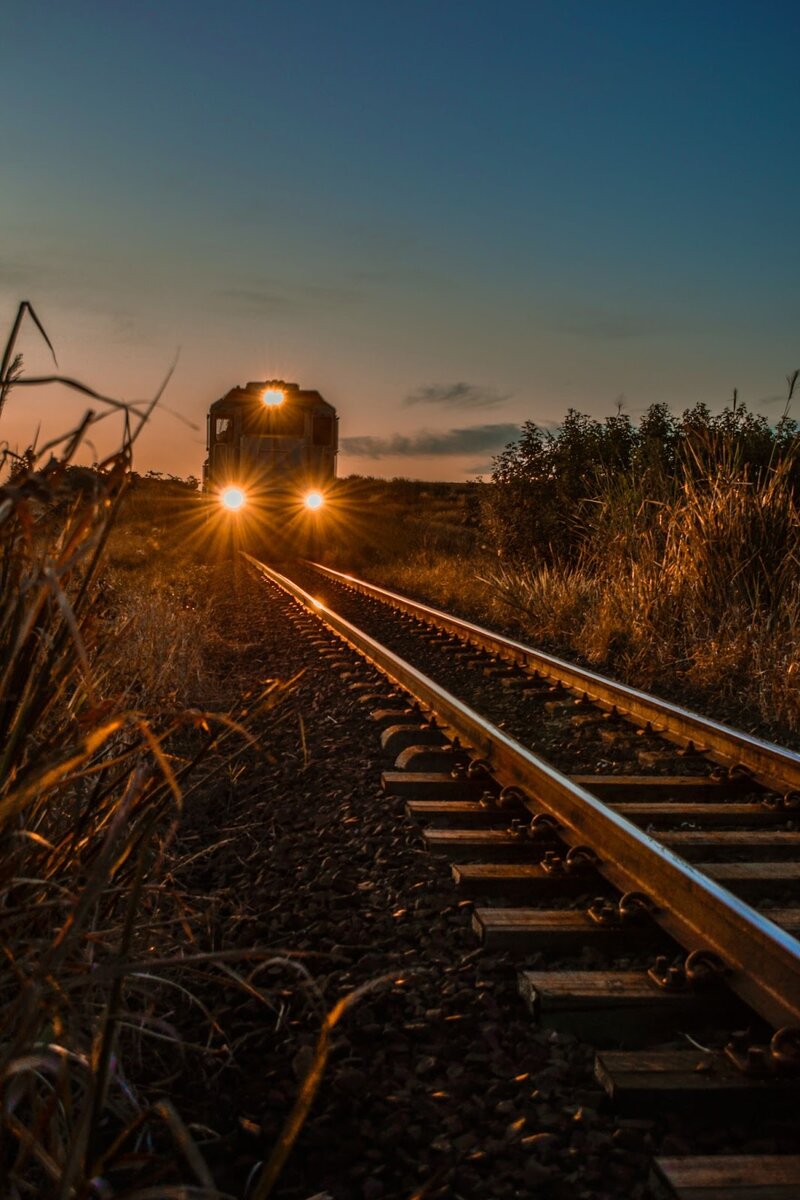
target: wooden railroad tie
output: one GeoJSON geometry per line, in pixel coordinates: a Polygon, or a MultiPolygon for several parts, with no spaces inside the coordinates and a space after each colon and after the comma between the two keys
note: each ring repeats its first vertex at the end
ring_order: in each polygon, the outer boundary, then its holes
{"type": "Polygon", "coordinates": [[[731,993],[714,987],[696,991],[688,987],[680,992],[659,988],[644,970],[597,970],[547,971],[523,970],[518,975],[519,990],[536,1023],[543,1028],[574,1035],[597,1047],[635,1047],[653,1040],[668,1040],[689,1021],[713,1019],[718,1022],[724,1014],[726,1024],[734,1025],[743,1018],[745,1010],[731,993]]]}
{"type": "Polygon", "coordinates": [[[694,1156],[659,1158],[654,1161],[649,1184],[654,1197],[660,1200],[796,1200],[800,1195],[800,1156],[794,1155],[694,1156]]]}
{"type": "Polygon", "coordinates": [[[757,827],[769,827],[786,822],[786,813],[760,804],[733,802],[729,803],[707,802],[686,802],[666,800],[659,803],[629,802],[609,803],[609,807],[635,824],[644,826],[657,825],[677,825],[683,823],[706,827],[718,827],[737,826],[750,828],[757,827]]]}
{"type": "Polygon", "coordinates": [[[485,780],[471,779],[465,776],[454,776],[446,772],[416,772],[396,771],[383,771],[381,779],[382,787],[386,793],[405,799],[478,799],[485,787],[485,780]]]}
{"type": "Polygon", "coordinates": [[[473,912],[472,925],[483,945],[490,951],[506,951],[518,954],[529,954],[534,952],[579,953],[584,947],[601,946],[605,949],[630,949],[653,940],[655,933],[654,927],[648,922],[614,925],[603,925],[593,920],[588,911],[577,909],[493,908],[477,907],[473,912]]]}
{"type": "Polygon", "coordinates": [[[602,1051],[595,1057],[595,1076],[617,1110],[639,1110],[663,1106],[723,1104],[737,1104],[749,1097],[756,1105],[783,1104],[797,1097],[797,1079],[778,1075],[764,1077],[752,1076],[740,1070],[720,1051],[686,1050],[640,1051],[602,1051]]]}
{"type": "MultiPolygon", "coordinates": [[[[608,807],[638,826],[649,826],[654,824],[675,825],[686,823],[704,827],[751,826],[769,827],[786,821],[786,814],[759,804],[737,803],[684,803],[665,800],[657,803],[639,802],[609,803],[608,807]]],[[[460,801],[415,800],[407,804],[408,815],[426,824],[449,825],[455,816],[462,816],[465,825],[472,824],[483,825],[508,821],[509,811],[488,807],[478,802],[470,804],[460,801]]],[[[518,813],[524,815],[528,810],[520,806],[518,813]]]]}

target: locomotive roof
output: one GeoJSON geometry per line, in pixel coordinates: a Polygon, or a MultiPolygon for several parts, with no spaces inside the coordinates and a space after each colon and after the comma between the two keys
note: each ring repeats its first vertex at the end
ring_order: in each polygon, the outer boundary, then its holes
{"type": "Polygon", "coordinates": [[[250,381],[244,387],[238,386],[233,388],[221,398],[213,402],[210,407],[211,412],[220,408],[236,407],[262,403],[262,394],[266,388],[278,388],[285,393],[285,402],[301,407],[327,411],[335,416],[335,409],[315,389],[300,389],[299,384],[276,380],[265,380],[263,381],[250,381]]]}

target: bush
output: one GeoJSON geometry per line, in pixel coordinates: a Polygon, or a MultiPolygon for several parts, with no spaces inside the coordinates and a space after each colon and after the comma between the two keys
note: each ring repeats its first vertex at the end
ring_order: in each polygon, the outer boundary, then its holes
{"type": "Polygon", "coordinates": [[[688,684],[695,691],[758,713],[765,722],[800,732],[800,696],[792,683],[800,670],[800,457],[797,425],[785,415],[774,428],[741,405],[714,416],[701,404],[675,418],[662,406],[652,406],[636,429],[618,417],[602,423],[572,413],[558,434],[545,435],[531,427],[498,461],[486,514],[488,528],[508,561],[487,576],[497,598],[503,598],[531,635],[558,643],[642,686],[688,684]]]}
{"type": "Polygon", "coordinates": [[[602,422],[571,409],[557,431],[545,431],[526,421],[520,439],[497,457],[483,509],[484,532],[501,556],[527,565],[562,558],[575,563],[596,533],[598,504],[614,504],[619,496],[625,506],[655,505],[670,501],[680,488],[714,478],[719,471],[753,481],[779,468],[792,488],[800,483],[797,423],[784,415],[773,429],[762,415],[750,413],[744,405],[726,408],[716,416],[700,403],[676,418],[665,405],[651,405],[637,427],[621,412],[602,422]]]}

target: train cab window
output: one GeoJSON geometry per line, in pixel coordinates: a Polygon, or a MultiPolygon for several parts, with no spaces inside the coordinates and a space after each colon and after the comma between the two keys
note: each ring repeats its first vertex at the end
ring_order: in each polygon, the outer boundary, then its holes
{"type": "Polygon", "coordinates": [[[318,446],[330,446],[332,442],[333,424],[332,418],[327,415],[315,415],[313,419],[313,428],[312,437],[313,445],[318,446]]]}
{"type": "Polygon", "coordinates": [[[233,417],[215,417],[214,439],[216,443],[229,443],[233,441],[234,434],[233,421],[233,417]]]}

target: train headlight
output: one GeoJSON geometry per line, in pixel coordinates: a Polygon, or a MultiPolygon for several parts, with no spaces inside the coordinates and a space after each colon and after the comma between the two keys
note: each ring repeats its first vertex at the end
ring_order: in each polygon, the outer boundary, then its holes
{"type": "Polygon", "coordinates": [[[270,387],[265,389],[262,395],[262,400],[265,405],[269,407],[276,407],[283,403],[286,394],[279,388],[270,387]]]}
{"type": "Polygon", "coordinates": [[[235,486],[231,486],[224,489],[220,495],[220,501],[223,507],[233,512],[238,511],[243,507],[246,501],[246,497],[243,490],[235,486]]]}
{"type": "Polygon", "coordinates": [[[311,510],[318,510],[324,505],[324,497],[319,491],[311,491],[304,496],[304,503],[307,508],[311,510]]]}

